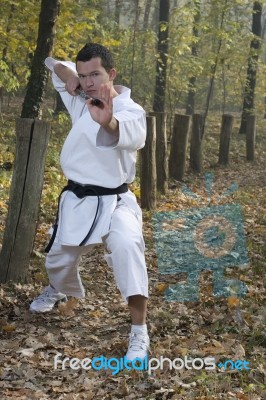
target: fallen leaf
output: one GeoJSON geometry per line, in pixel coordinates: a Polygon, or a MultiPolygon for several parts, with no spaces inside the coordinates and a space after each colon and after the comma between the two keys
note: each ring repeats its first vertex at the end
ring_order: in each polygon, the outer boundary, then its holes
{"type": "Polygon", "coordinates": [[[24,348],[26,349],[19,350],[15,353],[21,354],[23,356],[28,357],[32,357],[34,354],[34,349],[32,348],[24,348]]]}
{"type": "Polygon", "coordinates": [[[2,325],[2,330],[5,332],[11,332],[16,330],[16,326],[12,325],[4,325],[3,327],[2,325]]]}
{"type": "Polygon", "coordinates": [[[168,284],[166,283],[158,283],[156,286],[156,290],[160,293],[164,292],[165,290],[168,286],[168,284]]]}
{"type": "Polygon", "coordinates": [[[58,306],[59,313],[65,316],[74,316],[75,314],[74,309],[77,307],[78,303],[78,299],[76,298],[72,298],[67,301],[63,303],[60,303],[58,306]]]}
{"type": "Polygon", "coordinates": [[[236,359],[240,359],[240,360],[244,358],[245,356],[245,350],[241,344],[239,344],[241,343],[237,344],[233,350],[234,350],[234,354],[236,359]]]}
{"type": "Polygon", "coordinates": [[[122,380],[119,386],[119,393],[124,397],[128,395],[129,395],[129,388],[126,382],[126,379],[122,379],[122,380]]]}
{"type": "Polygon", "coordinates": [[[240,303],[240,299],[236,297],[235,297],[231,296],[233,297],[228,297],[227,303],[229,308],[234,308],[239,307],[240,303]]]}

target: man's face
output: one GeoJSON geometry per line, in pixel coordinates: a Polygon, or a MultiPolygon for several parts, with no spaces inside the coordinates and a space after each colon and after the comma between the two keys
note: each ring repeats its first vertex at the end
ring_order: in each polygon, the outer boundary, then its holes
{"type": "Polygon", "coordinates": [[[104,68],[101,63],[101,58],[99,57],[90,59],[92,60],[84,62],[80,61],[77,61],[77,71],[82,89],[91,97],[96,98],[98,97],[99,91],[101,84],[111,84],[116,74],[115,70],[111,69],[108,73],[104,68]]]}

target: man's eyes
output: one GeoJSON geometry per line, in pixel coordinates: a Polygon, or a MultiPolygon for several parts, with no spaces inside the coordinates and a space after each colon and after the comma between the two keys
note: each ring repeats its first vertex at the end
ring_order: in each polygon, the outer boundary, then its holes
{"type": "Polygon", "coordinates": [[[79,75],[79,78],[83,79],[87,77],[96,77],[100,75],[100,73],[99,72],[95,72],[87,75],[79,75]]]}

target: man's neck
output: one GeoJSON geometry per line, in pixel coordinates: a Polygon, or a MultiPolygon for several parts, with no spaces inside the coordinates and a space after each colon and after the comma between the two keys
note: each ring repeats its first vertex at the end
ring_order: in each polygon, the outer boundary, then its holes
{"type": "Polygon", "coordinates": [[[119,95],[119,93],[115,90],[113,86],[112,86],[111,90],[111,94],[113,98],[119,95]]]}

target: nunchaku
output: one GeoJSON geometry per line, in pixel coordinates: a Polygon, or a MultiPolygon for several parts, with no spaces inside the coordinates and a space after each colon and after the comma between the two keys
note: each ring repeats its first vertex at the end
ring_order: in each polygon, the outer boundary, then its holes
{"type": "Polygon", "coordinates": [[[99,99],[88,96],[84,91],[80,89],[76,89],[76,91],[80,97],[81,97],[86,100],[91,99],[92,99],[92,105],[97,106],[98,106],[98,107],[102,105],[101,99],[100,101],[99,99]]]}

